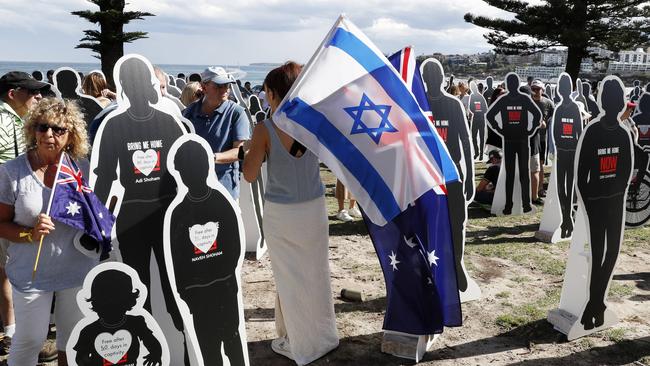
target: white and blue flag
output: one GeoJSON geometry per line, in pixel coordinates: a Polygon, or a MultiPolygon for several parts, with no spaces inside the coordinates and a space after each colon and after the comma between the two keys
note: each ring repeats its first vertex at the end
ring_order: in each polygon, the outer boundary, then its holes
{"type": "Polygon", "coordinates": [[[275,124],[316,154],[335,174],[351,192],[360,204],[384,274],[387,292],[387,308],[383,329],[423,335],[442,332],[444,326],[460,326],[462,321],[444,185],[458,180],[458,174],[445,146],[400,74],[364,34],[345,17],[341,16],[273,115],[275,124]]]}
{"type": "Polygon", "coordinates": [[[279,127],[315,153],[327,165],[352,193],[373,223],[382,225],[391,220],[423,194],[433,188],[459,179],[454,164],[407,86],[386,58],[358,28],[342,16],[337,22],[299,77],[273,116],[273,120],[279,127]]]}

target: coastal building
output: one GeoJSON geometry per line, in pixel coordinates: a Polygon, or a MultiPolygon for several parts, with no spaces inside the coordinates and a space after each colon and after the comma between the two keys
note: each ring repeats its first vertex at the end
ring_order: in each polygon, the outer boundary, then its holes
{"type": "Polygon", "coordinates": [[[646,73],[650,72],[650,47],[646,51],[642,48],[638,48],[634,51],[630,50],[620,51],[618,54],[618,61],[610,61],[608,69],[609,72],[617,72],[622,73],[631,72],[639,72],[646,73]]]}

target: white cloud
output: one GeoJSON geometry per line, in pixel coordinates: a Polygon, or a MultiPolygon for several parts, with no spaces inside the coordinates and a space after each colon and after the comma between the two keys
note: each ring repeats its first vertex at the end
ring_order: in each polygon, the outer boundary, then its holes
{"type": "MultiPolygon", "coordinates": [[[[149,33],[149,38],[126,46],[126,51],[143,53],[162,63],[245,63],[293,59],[306,62],[340,13],[344,13],[356,24],[385,52],[392,52],[408,44],[415,46],[418,53],[442,52],[447,53],[468,53],[490,48],[482,37],[484,30],[464,22],[463,15],[467,12],[491,16],[508,16],[502,11],[488,6],[481,0],[452,1],[446,0],[369,0],[361,1],[339,0],[305,0],[301,2],[286,0],[245,0],[233,1],[195,0],[189,4],[183,0],[130,0],[127,9],[151,12],[157,15],[127,25],[125,31],[141,30],[149,33]]],[[[98,29],[93,25],[69,13],[76,10],[97,10],[96,6],[84,0],[32,0],[28,1],[0,0],[0,44],[8,46],[0,57],[5,59],[93,61],[89,50],[73,50],[86,29],[98,29]]]]}

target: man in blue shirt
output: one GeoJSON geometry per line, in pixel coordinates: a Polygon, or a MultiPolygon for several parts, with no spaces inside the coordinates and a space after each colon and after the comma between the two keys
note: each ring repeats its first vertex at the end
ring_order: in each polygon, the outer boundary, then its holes
{"type": "Polygon", "coordinates": [[[230,193],[236,201],[239,196],[239,185],[240,177],[238,157],[238,150],[250,136],[249,121],[243,108],[228,99],[230,84],[236,83],[234,78],[221,67],[210,67],[201,74],[201,84],[204,96],[203,98],[191,104],[183,111],[183,115],[193,123],[196,133],[208,141],[213,150],[216,174],[219,180],[230,193]]]}

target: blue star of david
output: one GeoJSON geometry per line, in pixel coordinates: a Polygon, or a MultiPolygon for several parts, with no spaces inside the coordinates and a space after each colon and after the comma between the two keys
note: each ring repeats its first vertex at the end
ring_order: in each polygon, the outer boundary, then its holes
{"type": "Polygon", "coordinates": [[[348,107],[343,109],[354,119],[354,122],[350,134],[366,133],[378,145],[381,137],[384,132],[395,132],[399,131],[389,122],[388,117],[391,107],[388,105],[376,105],[364,92],[359,106],[353,107],[348,107]],[[375,111],[381,118],[379,126],[375,128],[367,126],[362,120],[363,111],[375,111]]]}

